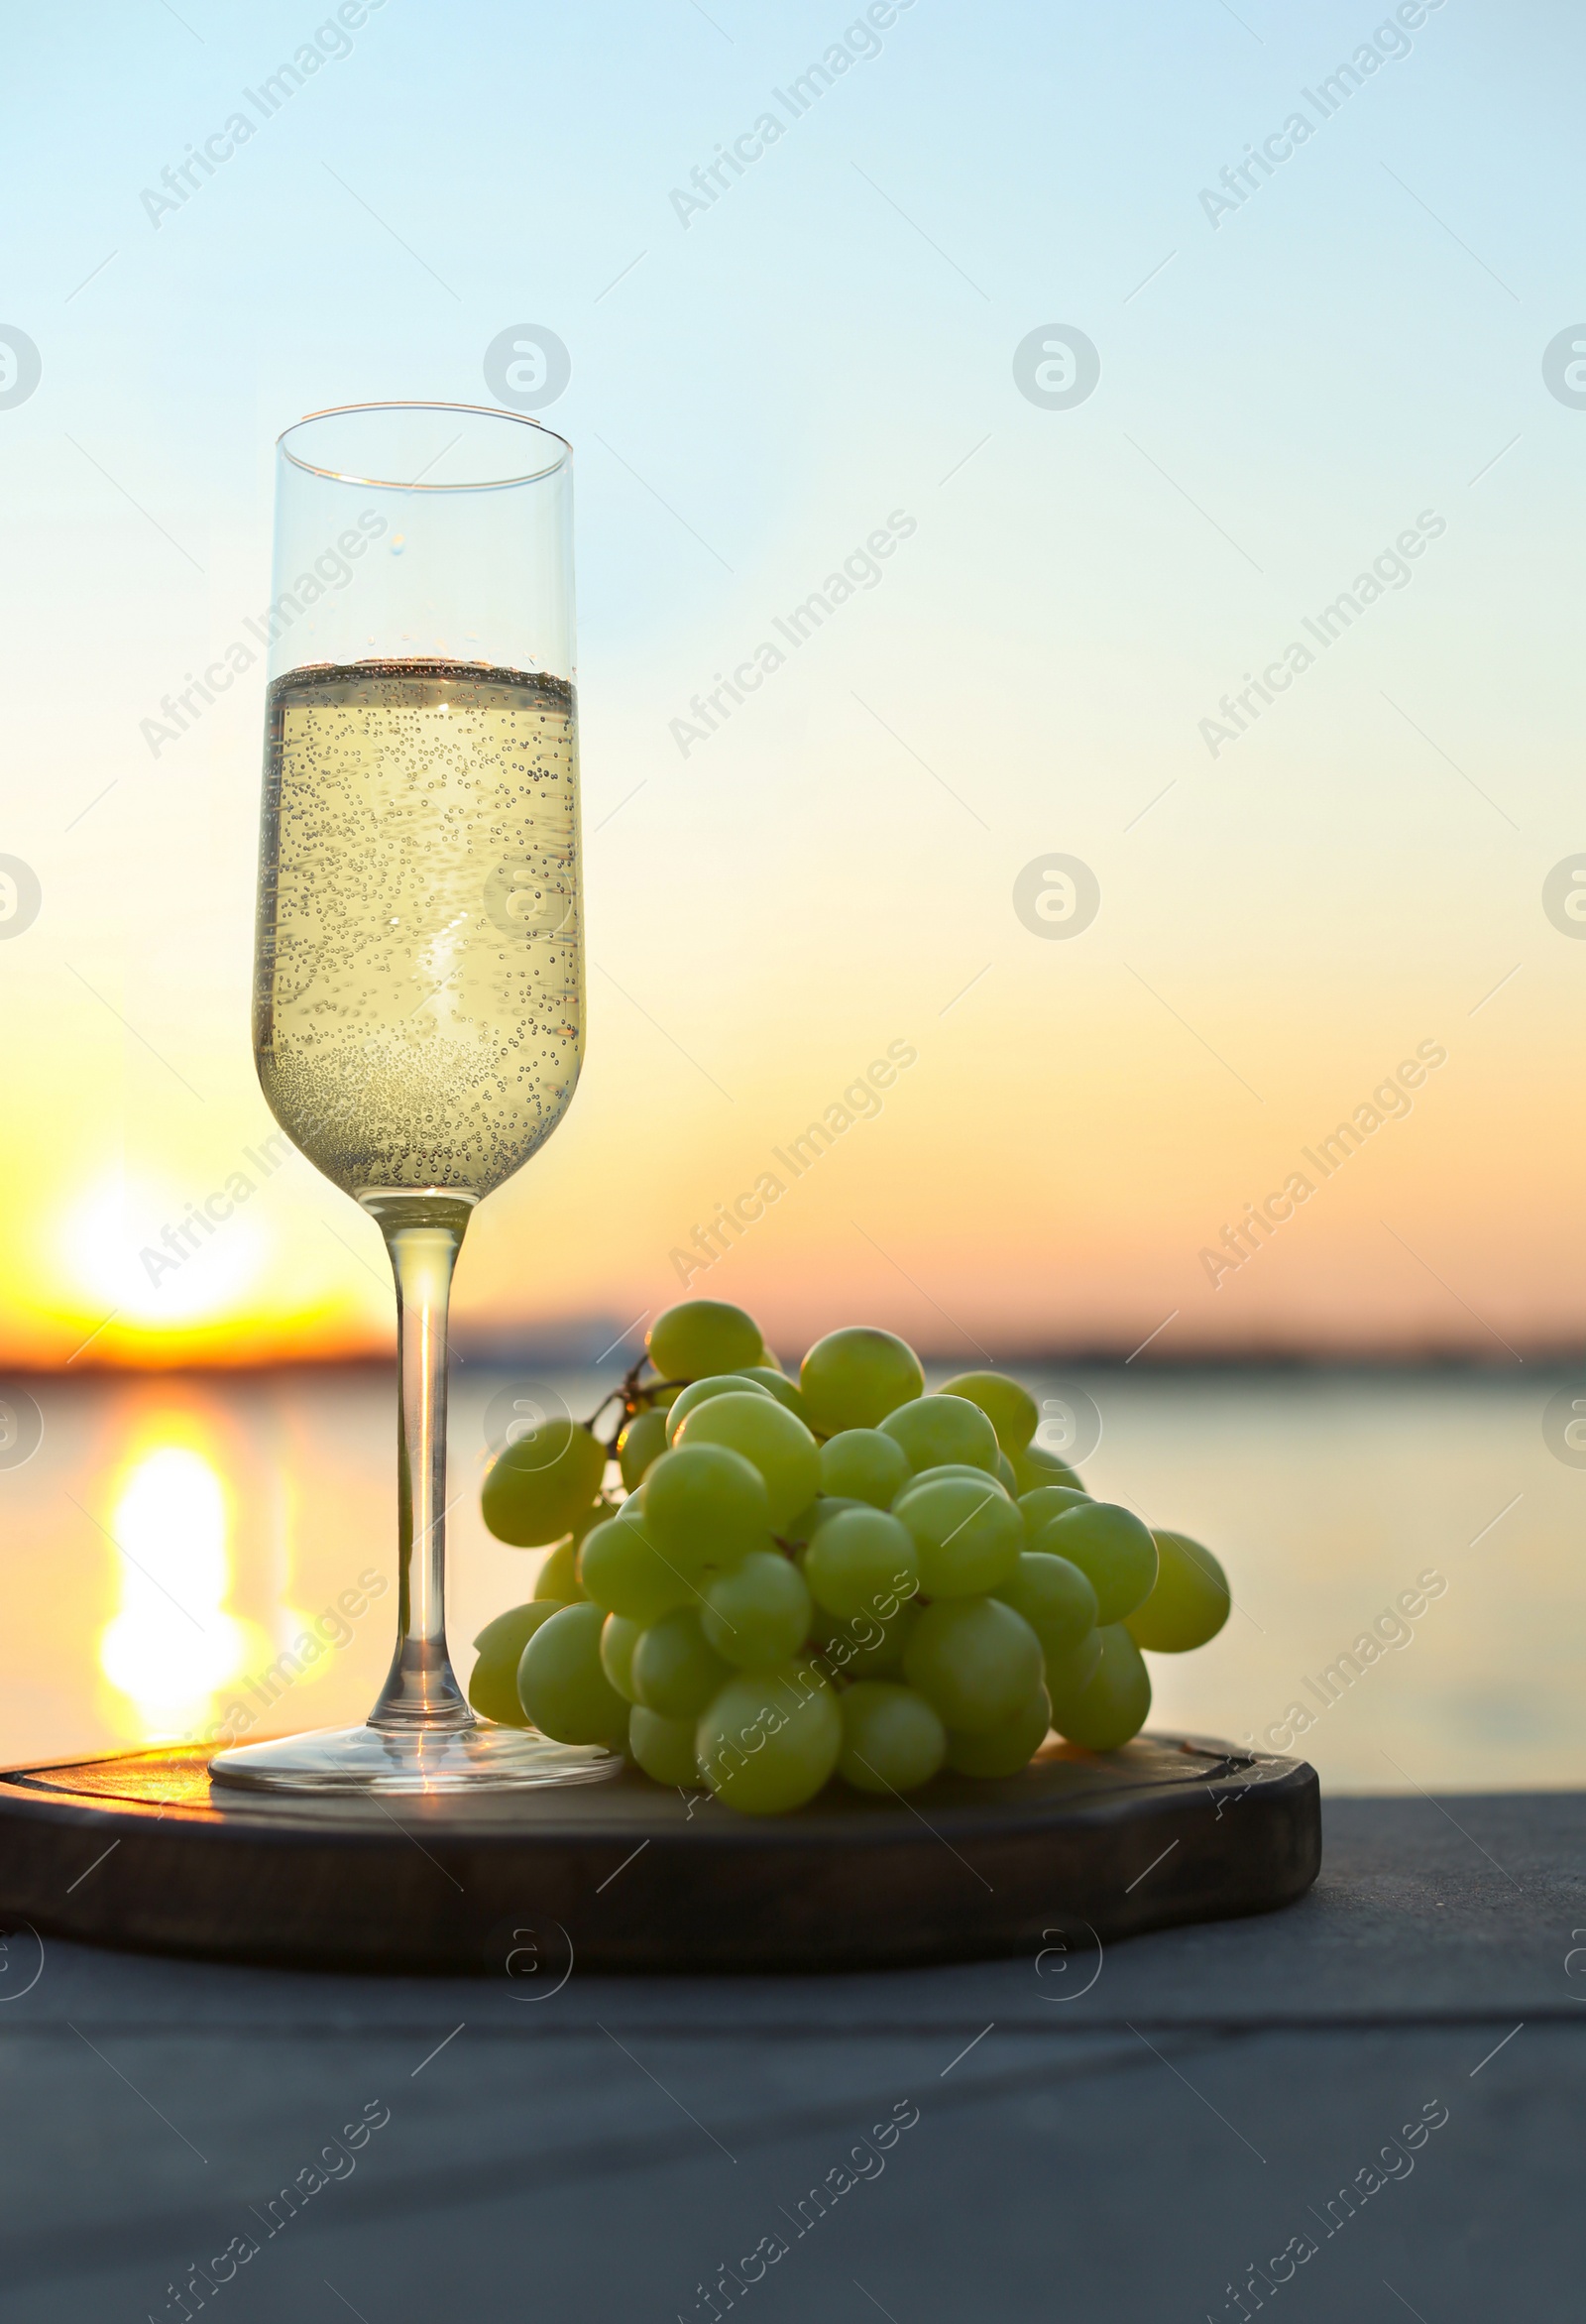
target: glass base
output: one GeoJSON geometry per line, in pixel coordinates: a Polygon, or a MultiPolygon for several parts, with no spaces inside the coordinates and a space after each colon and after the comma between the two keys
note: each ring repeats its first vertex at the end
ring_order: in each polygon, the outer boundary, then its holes
{"type": "Polygon", "coordinates": [[[484,1723],[461,1727],[391,1732],[368,1725],[321,1730],[226,1750],[214,1758],[209,1771],[214,1782],[242,1789],[286,1794],[427,1794],[512,1790],[597,1782],[615,1777],[625,1763],[621,1755],[598,1745],[582,1746],[556,1743],[531,1730],[484,1723]]]}

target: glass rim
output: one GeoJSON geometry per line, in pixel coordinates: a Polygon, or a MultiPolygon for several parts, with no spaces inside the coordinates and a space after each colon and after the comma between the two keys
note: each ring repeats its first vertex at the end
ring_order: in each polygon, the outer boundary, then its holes
{"type": "Polygon", "coordinates": [[[303,473],[362,488],[444,494],[504,490],[544,480],[568,466],[573,455],[570,442],[529,414],[512,412],[498,407],[483,407],[431,399],[393,399],[328,407],[305,414],[283,430],[276,440],[279,454],[303,473]],[[296,452],[287,439],[318,422],[357,414],[407,411],[429,411],[480,416],[534,430],[556,452],[542,465],[514,475],[470,482],[424,483],[422,473],[410,480],[374,477],[320,465],[296,452]]]}

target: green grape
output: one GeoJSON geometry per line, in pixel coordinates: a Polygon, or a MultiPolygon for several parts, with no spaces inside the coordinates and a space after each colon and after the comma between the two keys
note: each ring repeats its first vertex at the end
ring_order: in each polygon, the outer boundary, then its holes
{"type": "Polygon", "coordinates": [[[736,1667],[758,1669],[788,1661],[808,1637],[813,1608],[809,1590],[796,1565],[775,1550],[750,1552],[734,1569],[714,1576],[706,1586],[702,1626],[705,1639],[725,1661],[736,1667]]]}
{"type": "Polygon", "coordinates": [[[812,1657],[831,1675],[849,1679],[877,1679],[901,1676],[904,1652],[923,1612],[917,1600],[905,1600],[892,1614],[866,1613],[845,1620],[816,1607],[810,1633],[812,1657]]]}
{"type": "Polygon", "coordinates": [[[1087,1574],[1095,1589],[1099,1607],[1098,1620],[1103,1627],[1118,1623],[1143,1603],[1157,1582],[1158,1551],[1147,1526],[1129,1510],[1118,1505],[1095,1502],[1075,1506],[1040,1527],[1035,1546],[1038,1550],[1065,1558],[1087,1574]]]}
{"type": "Polygon", "coordinates": [[[1057,1456],[1034,1444],[1009,1455],[1019,1497],[1043,1485],[1063,1486],[1082,1490],[1081,1481],[1076,1471],[1057,1456]]]}
{"type": "Polygon", "coordinates": [[[712,1648],[703,1631],[700,1612],[692,1606],[674,1610],[640,1633],[631,1658],[631,1686],[622,1690],[646,1708],[668,1719],[695,1722],[734,1673],[731,1665],[712,1648]]]}
{"type": "Polygon", "coordinates": [[[807,1506],[820,1489],[820,1452],[811,1431],[758,1385],[721,1396],[695,1407],[674,1430],[674,1447],[687,1451],[700,1446],[722,1447],[749,1461],[763,1480],[769,1504],[769,1523],[773,1532],[807,1506]]]}
{"type": "Polygon", "coordinates": [[[854,1428],[876,1428],[893,1410],[924,1393],[924,1372],[914,1351],[896,1336],[872,1328],[854,1327],[831,1333],[815,1343],[804,1357],[800,1372],[800,1387],[810,1428],[827,1438],[854,1428]]]}
{"type": "Polygon", "coordinates": [[[574,1602],[586,1595],[577,1577],[577,1560],[582,1540],[609,1511],[596,1504],[590,1512],[592,1523],[583,1533],[569,1537],[550,1551],[537,1573],[533,1594],[536,1599],[546,1599],[558,1604],[574,1602]]]}
{"type": "Polygon", "coordinates": [[[516,1693],[516,1669],[524,1647],[532,1633],[559,1608],[549,1602],[535,1601],[504,1613],[485,1626],[473,1643],[479,1652],[468,1685],[468,1701],[480,1715],[503,1724],[522,1725],[527,1723],[516,1693]]]}
{"type": "Polygon", "coordinates": [[[977,1485],[982,1491],[989,1484],[1008,1497],[1000,1479],[989,1470],[963,1462],[945,1462],[911,1474],[900,1488],[891,1505],[895,1511],[904,1498],[922,1486],[950,1478],[965,1479],[977,1485]]]}
{"type": "Polygon", "coordinates": [[[617,1450],[623,1486],[629,1493],[637,1490],[649,1465],[667,1447],[667,1412],[652,1406],[637,1412],[626,1422],[618,1439],[617,1450]]]}
{"type": "Polygon", "coordinates": [[[714,1374],[686,1385],[678,1393],[664,1416],[665,1443],[668,1447],[675,1442],[678,1430],[684,1418],[701,1403],[719,1395],[737,1392],[746,1394],[761,1393],[769,1398],[770,1392],[762,1382],[750,1381],[741,1373],[714,1374]]]}
{"type": "Polygon", "coordinates": [[[774,1667],[747,1673],[731,1681],[701,1717],[696,1732],[696,1756],[705,1781],[727,1804],[748,1813],[779,1813],[799,1806],[818,1793],[836,1768],[843,1738],[843,1719],[834,1690],[807,1662],[790,1660],[774,1667]]]}
{"type": "Polygon", "coordinates": [[[676,1607],[694,1601],[695,1593],[688,1578],[656,1548],[638,1518],[628,1519],[620,1515],[596,1527],[580,1547],[577,1575],[585,1593],[597,1608],[646,1625],[676,1607]]]}
{"type": "Polygon", "coordinates": [[[778,1538],[794,1549],[802,1549],[813,1537],[815,1532],[828,1518],[846,1510],[870,1505],[857,1499],[820,1495],[780,1529],[778,1538]]]}
{"type": "Polygon", "coordinates": [[[979,1409],[961,1397],[921,1396],[890,1413],[880,1426],[901,1445],[914,1471],[945,1464],[964,1464],[994,1473],[999,1450],[991,1423],[979,1409]]]}
{"type": "Polygon", "coordinates": [[[1020,1556],[1016,1572],[992,1593],[1018,1611],[1036,1631],[1046,1658],[1064,1656],[1096,1627],[1098,1600],[1087,1574],[1062,1557],[1026,1552],[1020,1556]]]}
{"type": "MultiPolygon", "coordinates": [[[[728,1567],[763,1542],[770,1526],[770,1506],[764,1482],[757,1467],[736,1451],[716,1443],[689,1443],[663,1454],[649,1469],[640,1496],[643,1529],[659,1553],[685,1572],[728,1567]]],[[[763,1404],[768,1412],[781,1413],[768,1399],[744,1396],[744,1403],[763,1404]]]]}
{"type": "Polygon", "coordinates": [[[762,1362],[764,1353],[760,1330],[746,1313],[736,1307],[704,1299],[683,1302],[664,1312],[651,1327],[645,1341],[652,1367],[661,1378],[690,1380],[762,1362]]]}
{"type": "Polygon", "coordinates": [[[1039,1424],[1039,1412],[1033,1399],[1020,1383],[994,1371],[964,1373],[946,1383],[940,1393],[963,1398],[981,1410],[992,1423],[1001,1450],[1010,1454],[1023,1451],[1030,1443],[1039,1424]]]}
{"type": "Polygon", "coordinates": [[[1092,1628],[1079,1642],[1063,1653],[1045,1655],[1047,1688],[1053,1701],[1072,1699],[1081,1692],[1100,1668],[1102,1656],[1101,1632],[1092,1628]]]}
{"type": "Polygon", "coordinates": [[[912,1596],[920,1584],[914,1540],[900,1519],[875,1508],[861,1508],[840,1513],[821,1526],[811,1541],[803,1563],[804,1578],[817,1605],[845,1619],[874,1611],[881,1602],[912,1596]]]}
{"type": "Polygon", "coordinates": [[[912,1474],[908,1460],[897,1441],[878,1429],[851,1429],[833,1436],[820,1448],[820,1478],[824,1495],[847,1497],[885,1509],[912,1474]]]}
{"type": "Polygon", "coordinates": [[[904,1652],[903,1667],[908,1684],[926,1696],[952,1731],[985,1734],[1015,1715],[1033,1695],[1042,1679],[1043,1661],[1040,1643],[1030,1625],[1008,1605],[994,1597],[978,1596],[934,1602],[924,1610],[904,1652]]]}
{"type": "Polygon", "coordinates": [[[1024,1542],[1023,1525],[1017,1510],[990,1477],[982,1475],[976,1483],[960,1476],[920,1485],[901,1498],[893,1514],[912,1537],[916,1549],[921,1591],[929,1599],[954,1599],[974,1596],[996,1589],[1016,1572],[1024,1542]]]}
{"type": "Polygon", "coordinates": [[[1231,1594],[1222,1567],[1208,1550],[1185,1534],[1163,1530],[1152,1531],[1159,1557],[1158,1579],[1149,1597],[1126,1618],[1126,1626],[1138,1646],[1154,1652],[1187,1652],[1207,1643],[1224,1625],[1231,1607],[1231,1594]]]}
{"type": "Polygon", "coordinates": [[[1043,1485],[1018,1496],[1018,1504],[1024,1516],[1029,1546],[1034,1547],[1037,1536],[1051,1518],[1064,1514],[1068,1509],[1089,1502],[1092,1498],[1081,1489],[1070,1487],[1043,1485]]]}
{"type": "Polygon", "coordinates": [[[605,1471],[608,1452],[587,1427],[557,1416],[530,1430],[502,1451],[487,1473],[482,1490],[482,1513],[488,1529],[501,1540],[518,1547],[540,1547],[560,1540],[597,1498],[605,1471]]]}
{"type": "Polygon", "coordinates": [[[1152,1689],[1145,1662],[1128,1631],[1122,1624],[1103,1626],[1097,1633],[1101,1651],[1100,1664],[1089,1682],[1080,1688],[1053,1693],[1053,1722],[1060,1733],[1073,1742],[1092,1751],[1113,1751],[1128,1741],[1142,1728],[1151,1708],[1152,1689]]]}
{"type": "Polygon", "coordinates": [[[837,1772],[853,1788],[868,1793],[906,1793],[928,1782],[942,1767],[948,1748],[948,1734],[936,1709],[919,1693],[907,1686],[881,1682],[864,1682],[846,1688],[841,1698],[843,1741],[837,1772]]]}
{"type": "Polygon", "coordinates": [[[1018,1487],[1017,1476],[1009,1456],[999,1448],[996,1468],[996,1475],[1011,1498],[1018,1498],[1018,1487]]]}
{"type": "Polygon", "coordinates": [[[983,1779],[1006,1779],[1021,1773],[1045,1740],[1052,1723],[1052,1704],[1046,1688],[1041,1685],[1012,1717],[987,1732],[975,1734],[950,1733],[945,1763],[956,1773],[983,1779]]]}
{"type": "Polygon", "coordinates": [[[600,1659],[602,1668],[609,1682],[629,1705],[640,1699],[632,1678],[632,1660],[636,1644],[646,1633],[640,1624],[624,1616],[609,1613],[602,1627],[600,1642],[600,1659]]]}
{"type": "Polygon", "coordinates": [[[529,1637],[517,1667],[517,1692],[529,1722],[555,1741],[578,1744],[604,1743],[620,1751],[626,1737],[629,1706],[613,1687],[601,1663],[601,1638],[605,1618],[598,1604],[569,1605],[554,1611],[529,1637]]]}
{"type": "Polygon", "coordinates": [[[737,1376],[762,1386],[797,1417],[808,1425],[808,1416],[800,1390],[773,1361],[768,1359],[765,1363],[741,1368],[737,1376]]]}
{"type": "Polygon", "coordinates": [[[686,1790],[698,1785],[700,1773],[695,1751],[696,1719],[676,1720],[663,1717],[641,1705],[634,1705],[629,1715],[627,1748],[628,1755],[646,1776],[659,1783],[686,1790]]]}

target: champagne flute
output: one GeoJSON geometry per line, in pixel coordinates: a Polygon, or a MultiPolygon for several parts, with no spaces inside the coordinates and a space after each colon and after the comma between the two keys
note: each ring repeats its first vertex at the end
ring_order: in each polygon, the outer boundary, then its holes
{"type": "Polygon", "coordinates": [[[309,415],[280,437],[256,956],[255,1045],[260,1084],[275,1116],[299,1150],[380,1223],[396,1278],[398,1336],[398,1639],[388,1680],[366,1725],[229,1749],[210,1772],[225,1784],[282,1792],[433,1792],[596,1781],[621,1769],[618,1755],[475,1719],[449,1664],[444,1621],[447,1309],[453,1268],[473,1208],[538,1150],[568,1108],[581,1064],[583,1004],[569,445],[534,420],[497,409],[419,403],[358,406],[309,415]]]}

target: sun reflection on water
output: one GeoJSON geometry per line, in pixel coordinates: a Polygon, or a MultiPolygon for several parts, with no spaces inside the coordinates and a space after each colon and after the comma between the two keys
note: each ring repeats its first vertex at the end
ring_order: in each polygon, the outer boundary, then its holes
{"type": "Polygon", "coordinates": [[[142,1453],[125,1472],[108,1528],[121,1553],[121,1607],[100,1635],[100,1671],[134,1707],[139,1734],[151,1741],[186,1736],[206,1722],[215,1691],[235,1676],[248,1653],[248,1627],[225,1609],[232,1585],[230,1498],[215,1465],[188,1445],[168,1442],[142,1453]]]}

